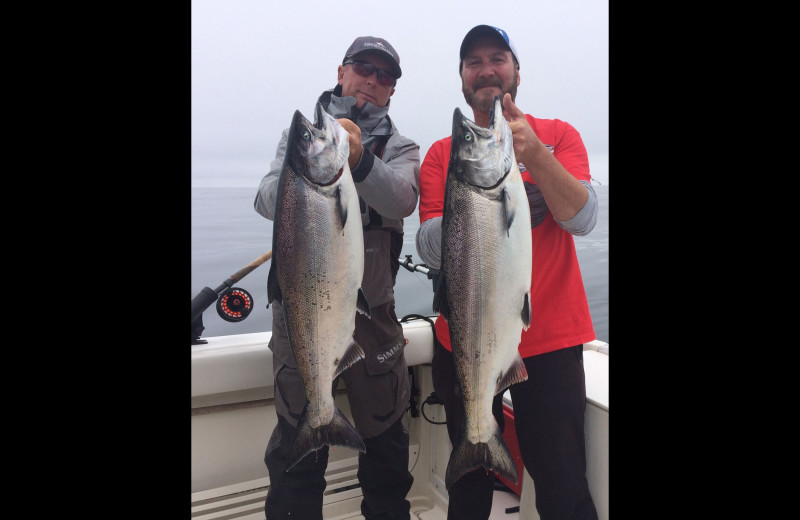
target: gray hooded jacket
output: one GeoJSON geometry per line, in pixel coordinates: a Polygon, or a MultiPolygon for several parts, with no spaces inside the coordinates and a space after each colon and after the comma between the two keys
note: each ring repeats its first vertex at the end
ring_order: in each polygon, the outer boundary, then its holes
{"type": "MultiPolygon", "coordinates": [[[[364,150],[359,164],[353,169],[352,174],[360,199],[362,224],[365,231],[365,270],[362,288],[372,308],[394,300],[393,288],[399,254],[396,234],[400,235],[400,246],[402,246],[403,218],[410,216],[414,211],[418,202],[420,161],[419,144],[401,135],[388,115],[389,103],[383,107],[377,107],[368,102],[359,111],[354,97],[341,97],[341,85],[323,92],[318,101],[335,118],[347,118],[355,122],[361,129],[364,150]],[[385,140],[382,156],[377,158],[372,151],[385,140]],[[393,256],[391,269],[383,261],[393,256]]],[[[274,220],[278,182],[284,161],[289,129],[285,128],[282,134],[268,172],[261,180],[254,202],[255,211],[270,220],[274,220]]]]}

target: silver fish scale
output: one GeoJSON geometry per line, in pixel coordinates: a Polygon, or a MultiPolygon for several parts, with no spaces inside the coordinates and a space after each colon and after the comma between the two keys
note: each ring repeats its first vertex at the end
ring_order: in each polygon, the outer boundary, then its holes
{"type": "Polygon", "coordinates": [[[363,245],[356,196],[354,209],[351,204],[347,226],[342,230],[333,197],[313,188],[291,172],[287,171],[286,190],[280,206],[281,218],[276,219],[280,254],[277,258],[285,312],[292,319],[287,319],[287,332],[303,379],[311,384],[306,384],[306,396],[309,401],[309,422],[313,428],[329,422],[334,413],[332,385],[339,361],[351,343],[355,320],[355,304],[363,270],[363,245]],[[361,270],[355,256],[361,254],[361,270]]]}
{"type": "Polygon", "coordinates": [[[450,162],[448,166],[442,224],[442,267],[443,284],[438,288],[435,300],[446,313],[457,377],[463,396],[465,414],[460,436],[451,452],[445,477],[446,489],[472,470],[483,467],[515,482],[518,476],[515,464],[492,413],[492,401],[497,392],[511,384],[524,380],[528,376],[518,351],[522,330],[531,321],[529,300],[532,258],[530,216],[525,189],[514,155],[511,132],[502,114],[502,107],[499,97],[495,97],[488,127],[484,128],[466,119],[457,107],[454,112],[450,162]]]}
{"type": "Polygon", "coordinates": [[[497,262],[504,256],[508,256],[509,238],[504,231],[506,219],[499,199],[492,200],[459,182],[453,182],[450,186],[451,192],[448,201],[452,208],[443,224],[444,256],[463,260],[458,262],[448,262],[445,273],[451,312],[450,328],[453,353],[456,360],[456,368],[464,395],[467,423],[467,438],[472,442],[485,441],[494,431],[494,420],[491,414],[491,401],[498,380],[507,366],[502,366],[510,348],[516,349],[521,331],[520,309],[521,301],[510,302],[512,291],[504,282],[512,282],[515,275],[508,268],[519,268],[519,262],[497,262]],[[516,343],[503,340],[515,321],[520,324],[516,343]]]}

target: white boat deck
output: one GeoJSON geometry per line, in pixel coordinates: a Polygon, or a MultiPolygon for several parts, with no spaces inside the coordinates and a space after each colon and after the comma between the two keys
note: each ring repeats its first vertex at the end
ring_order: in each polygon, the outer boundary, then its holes
{"type": "MultiPolygon", "coordinates": [[[[265,518],[264,503],[268,488],[268,477],[251,481],[192,494],[192,520],[261,520],[265,518]]],[[[330,463],[326,476],[328,484],[323,501],[323,517],[327,520],[364,519],[360,512],[361,494],[356,476],[357,466],[357,457],[330,463]]],[[[410,494],[408,499],[411,504],[411,517],[423,520],[447,520],[446,502],[432,500],[429,494],[416,495],[410,494]]],[[[510,491],[496,490],[494,494],[490,520],[520,520],[520,497],[510,491]]],[[[412,453],[417,450],[419,446],[412,446],[412,453]]]]}
{"type": "MultiPolygon", "coordinates": [[[[192,346],[192,479],[191,512],[192,520],[264,520],[264,506],[269,480],[263,460],[264,449],[276,421],[272,403],[272,359],[267,345],[269,333],[259,333],[207,338],[209,344],[192,346]]],[[[445,426],[432,423],[444,420],[443,406],[422,404],[432,391],[429,364],[432,358],[432,329],[426,321],[403,324],[408,343],[405,357],[415,369],[419,415],[406,414],[407,426],[411,437],[409,468],[415,478],[409,497],[412,519],[433,520],[446,519],[447,498],[443,483],[444,473],[451,449],[445,426]]],[[[587,476],[600,520],[608,520],[608,344],[597,341],[585,345],[584,359],[587,394],[587,476]]],[[[357,452],[341,447],[333,447],[329,461],[323,513],[325,519],[360,519],[361,490],[357,478],[357,452]]],[[[495,490],[491,520],[540,520],[534,504],[533,482],[523,470],[522,497],[505,490],[495,490]]],[[[338,407],[349,417],[349,404],[341,388],[336,398],[338,407]]],[[[507,405],[513,408],[508,392],[504,397],[507,405]]]]}

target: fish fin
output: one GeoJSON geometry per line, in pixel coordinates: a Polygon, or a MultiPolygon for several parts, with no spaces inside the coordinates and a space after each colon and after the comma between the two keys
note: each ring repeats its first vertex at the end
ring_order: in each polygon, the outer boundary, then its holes
{"type": "Polygon", "coordinates": [[[335,203],[337,212],[340,217],[343,235],[346,222],[348,215],[347,207],[342,201],[342,189],[339,185],[336,190],[335,203]]]}
{"type": "Polygon", "coordinates": [[[356,310],[360,313],[367,316],[367,317],[371,318],[371,309],[369,304],[361,288],[359,288],[358,291],[356,310]]]}
{"type": "Polygon", "coordinates": [[[277,269],[274,259],[270,266],[267,285],[268,287],[268,297],[267,308],[269,308],[269,304],[277,299],[282,305],[282,296],[277,276],[277,269]]]}
{"type": "Polygon", "coordinates": [[[506,225],[507,236],[510,236],[510,229],[515,217],[515,213],[512,207],[510,193],[504,188],[501,195],[505,217],[506,225]]]}
{"type": "Polygon", "coordinates": [[[334,375],[334,379],[356,362],[366,357],[363,348],[353,340],[338,364],[334,375]]]}
{"type": "Polygon", "coordinates": [[[515,358],[510,366],[498,381],[495,390],[495,395],[503,391],[507,388],[514,384],[527,380],[528,376],[526,368],[523,359],[517,351],[515,358]]]}
{"type": "Polygon", "coordinates": [[[465,440],[453,449],[446,469],[445,482],[446,487],[449,491],[455,482],[468,473],[482,467],[489,471],[495,472],[509,481],[516,483],[518,478],[516,465],[498,427],[495,425],[495,431],[488,443],[473,444],[465,440]]]}
{"type": "Polygon", "coordinates": [[[532,319],[532,314],[530,302],[530,293],[529,291],[525,293],[521,315],[524,330],[528,330],[532,319]]]}
{"type": "Polygon", "coordinates": [[[443,316],[446,321],[450,321],[449,307],[447,303],[446,292],[446,279],[440,270],[437,282],[437,287],[434,294],[433,305],[433,311],[438,312],[443,316]]]}
{"type": "Polygon", "coordinates": [[[360,435],[338,408],[337,408],[332,421],[328,424],[315,429],[311,427],[307,420],[308,402],[298,425],[297,433],[286,459],[286,468],[287,472],[303,458],[310,453],[327,445],[331,446],[336,445],[348,447],[363,452],[367,451],[364,442],[360,435]]]}

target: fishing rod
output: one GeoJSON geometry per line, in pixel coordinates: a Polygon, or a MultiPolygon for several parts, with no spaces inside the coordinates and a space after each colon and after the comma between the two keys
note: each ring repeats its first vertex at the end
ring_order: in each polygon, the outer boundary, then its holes
{"type": "Polygon", "coordinates": [[[428,267],[426,264],[414,264],[411,259],[411,255],[405,255],[405,259],[399,259],[400,264],[409,271],[412,272],[416,271],[426,275],[432,282],[432,289],[435,293],[439,283],[439,270],[428,267]]]}
{"type": "Polygon", "coordinates": [[[421,273],[426,275],[430,279],[434,279],[438,275],[439,271],[428,267],[426,264],[414,264],[411,259],[412,255],[406,254],[405,259],[399,259],[399,263],[409,271],[412,272],[417,271],[421,273]]]}
{"type": "MultiPolygon", "coordinates": [[[[238,322],[243,320],[253,311],[253,298],[247,291],[234,285],[252,271],[272,258],[272,249],[262,255],[228,278],[214,290],[205,286],[191,302],[192,322],[192,344],[205,344],[206,340],[200,339],[200,335],[205,328],[202,323],[202,315],[205,310],[216,302],[216,309],[219,316],[223,319],[230,322],[238,322]]],[[[424,264],[416,264],[412,262],[412,255],[405,255],[405,259],[398,259],[399,263],[410,272],[420,272],[435,281],[439,271],[431,268],[424,264]]]]}
{"type": "Polygon", "coordinates": [[[202,323],[202,313],[212,304],[216,301],[216,308],[219,315],[222,319],[231,322],[241,321],[249,315],[253,308],[253,298],[248,292],[241,288],[232,286],[259,266],[271,259],[272,255],[272,249],[265,253],[229,277],[215,289],[204,287],[192,301],[191,307],[192,317],[192,344],[198,344],[207,343],[206,340],[199,339],[204,327],[202,323]]]}

